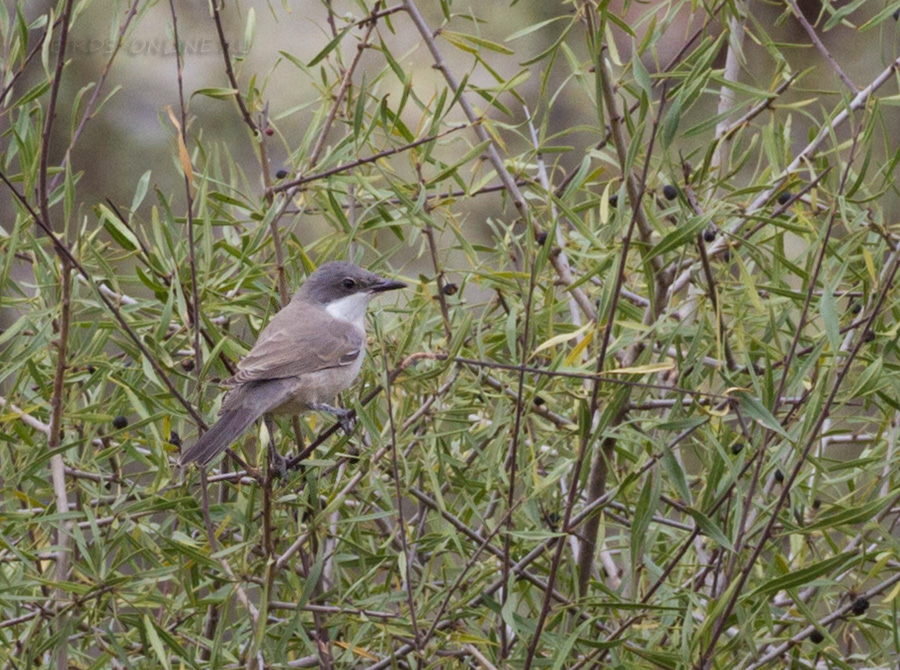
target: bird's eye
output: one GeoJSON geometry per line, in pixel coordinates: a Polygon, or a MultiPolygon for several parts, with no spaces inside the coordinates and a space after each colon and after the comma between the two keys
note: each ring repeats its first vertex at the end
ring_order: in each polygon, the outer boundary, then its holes
{"type": "Polygon", "coordinates": [[[355,288],[356,284],[356,282],[351,278],[345,278],[342,283],[344,288],[348,290],[355,288]]]}

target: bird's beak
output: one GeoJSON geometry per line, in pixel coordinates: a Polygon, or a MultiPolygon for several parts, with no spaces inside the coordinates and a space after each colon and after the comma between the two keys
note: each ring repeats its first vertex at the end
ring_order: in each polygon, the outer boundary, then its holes
{"type": "Polygon", "coordinates": [[[406,284],[402,282],[395,280],[384,279],[378,284],[373,285],[370,290],[374,293],[378,293],[400,289],[405,288],[406,284]]]}

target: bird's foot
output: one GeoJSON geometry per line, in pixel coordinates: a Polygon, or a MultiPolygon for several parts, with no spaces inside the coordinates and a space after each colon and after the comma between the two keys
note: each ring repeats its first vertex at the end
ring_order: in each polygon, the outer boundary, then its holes
{"type": "Polygon", "coordinates": [[[355,420],[353,411],[351,410],[340,408],[325,404],[317,403],[309,406],[313,410],[326,412],[337,416],[341,426],[348,435],[352,433],[355,425],[355,420]]]}
{"type": "Polygon", "coordinates": [[[269,471],[274,475],[276,479],[280,479],[284,477],[288,470],[288,459],[279,453],[273,442],[270,441],[267,448],[267,466],[269,471]]]}
{"type": "Polygon", "coordinates": [[[287,459],[281,455],[276,447],[274,438],[275,430],[275,423],[271,415],[266,415],[264,420],[267,434],[266,438],[267,446],[267,471],[273,474],[276,479],[280,479],[284,477],[287,471],[287,459]]]}

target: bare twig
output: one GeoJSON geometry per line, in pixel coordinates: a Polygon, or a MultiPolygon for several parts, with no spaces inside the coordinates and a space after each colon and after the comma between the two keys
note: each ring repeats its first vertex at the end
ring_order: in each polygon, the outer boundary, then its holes
{"type": "Polygon", "coordinates": [[[200,344],[200,333],[201,329],[194,232],[193,209],[193,178],[187,145],[187,113],[184,96],[183,83],[183,65],[181,47],[179,39],[177,14],[174,0],[170,0],[170,14],[172,19],[173,33],[176,61],[176,76],[179,102],[180,122],[177,128],[179,135],[179,149],[182,159],[183,178],[186,202],[186,223],[188,235],[189,259],[191,282],[191,306],[190,321],[193,333],[196,378],[198,396],[202,396],[201,375],[203,364],[202,350],[200,344]]]}
{"type": "Polygon", "coordinates": [[[858,93],[858,89],[843,70],[819,38],[814,28],[809,22],[795,0],[787,0],[788,5],[790,6],[793,14],[807,33],[816,48],[822,57],[850,91],[854,95],[858,93]]]}

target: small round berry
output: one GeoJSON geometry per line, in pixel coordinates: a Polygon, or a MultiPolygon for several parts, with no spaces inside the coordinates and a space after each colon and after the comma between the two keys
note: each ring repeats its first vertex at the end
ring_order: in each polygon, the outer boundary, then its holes
{"type": "Polygon", "coordinates": [[[851,608],[852,614],[856,616],[860,616],[864,614],[868,609],[870,605],[869,601],[864,597],[858,597],[854,602],[851,608]]]}
{"type": "Polygon", "coordinates": [[[538,245],[543,246],[547,239],[547,233],[544,231],[540,231],[535,234],[535,239],[538,245]]]}
{"type": "Polygon", "coordinates": [[[854,302],[851,307],[850,310],[852,314],[857,315],[861,312],[862,308],[861,304],[856,302],[854,302]]]}
{"type": "Polygon", "coordinates": [[[268,136],[270,136],[274,135],[274,129],[270,127],[267,127],[265,130],[265,134],[268,136]]]}
{"type": "Polygon", "coordinates": [[[186,358],[181,361],[181,366],[185,371],[189,372],[193,370],[195,365],[193,358],[186,358]]]}
{"type": "Polygon", "coordinates": [[[677,198],[678,194],[678,189],[674,185],[668,184],[663,187],[663,194],[666,199],[671,201],[677,198]]]}
{"type": "Polygon", "coordinates": [[[128,419],[122,415],[118,415],[113,419],[112,423],[113,427],[119,430],[124,429],[128,424],[128,419]]]}
{"type": "Polygon", "coordinates": [[[875,334],[873,331],[869,330],[865,332],[864,341],[867,342],[871,342],[875,340],[875,334]]]}
{"type": "Polygon", "coordinates": [[[283,179],[288,175],[288,171],[284,169],[281,169],[276,172],[276,178],[279,179],[283,179]]]}
{"type": "Polygon", "coordinates": [[[783,473],[780,469],[776,469],[775,473],[774,474],[775,481],[779,483],[783,483],[785,478],[784,474],[783,473]]]}
{"type": "Polygon", "coordinates": [[[92,365],[88,365],[86,368],[87,372],[90,374],[95,374],[93,373],[97,370],[92,365]]]}
{"type": "Polygon", "coordinates": [[[180,448],[182,446],[182,442],[179,434],[175,431],[171,431],[168,441],[171,445],[175,446],[180,448]]]}
{"type": "Polygon", "coordinates": [[[705,242],[710,243],[714,241],[716,237],[716,231],[713,229],[706,229],[703,234],[703,238],[705,242]]]}
{"type": "Polygon", "coordinates": [[[824,641],[824,636],[819,630],[815,630],[810,633],[809,638],[810,641],[815,644],[819,644],[824,641]]]}
{"type": "Polygon", "coordinates": [[[818,510],[821,506],[821,500],[817,498],[813,500],[813,509],[818,510]]]}
{"type": "Polygon", "coordinates": [[[791,192],[788,190],[779,194],[777,201],[779,205],[784,205],[790,200],[792,196],[791,192]]]}
{"type": "Polygon", "coordinates": [[[611,196],[610,194],[608,201],[610,206],[615,207],[617,206],[618,202],[618,195],[616,194],[612,194],[611,196]]]}
{"type": "Polygon", "coordinates": [[[724,262],[730,262],[731,258],[731,254],[730,250],[726,250],[722,255],[722,258],[724,262]]]}
{"type": "Polygon", "coordinates": [[[454,283],[449,283],[444,285],[442,290],[443,294],[447,296],[451,296],[455,295],[458,291],[458,285],[454,283]]]}
{"type": "Polygon", "coordinates": [[[740,442],[736,443],[731,446],[731,453],[735,455],[739,454],[744,448],[744,444],[740,442]]]}
{"type": "Polygon", "coordinates": [[[533,401],[535,406],[540,406],[544,405],[546,401],[543,397],[539,396],[535,396],[534,400],[533,401]]]}

